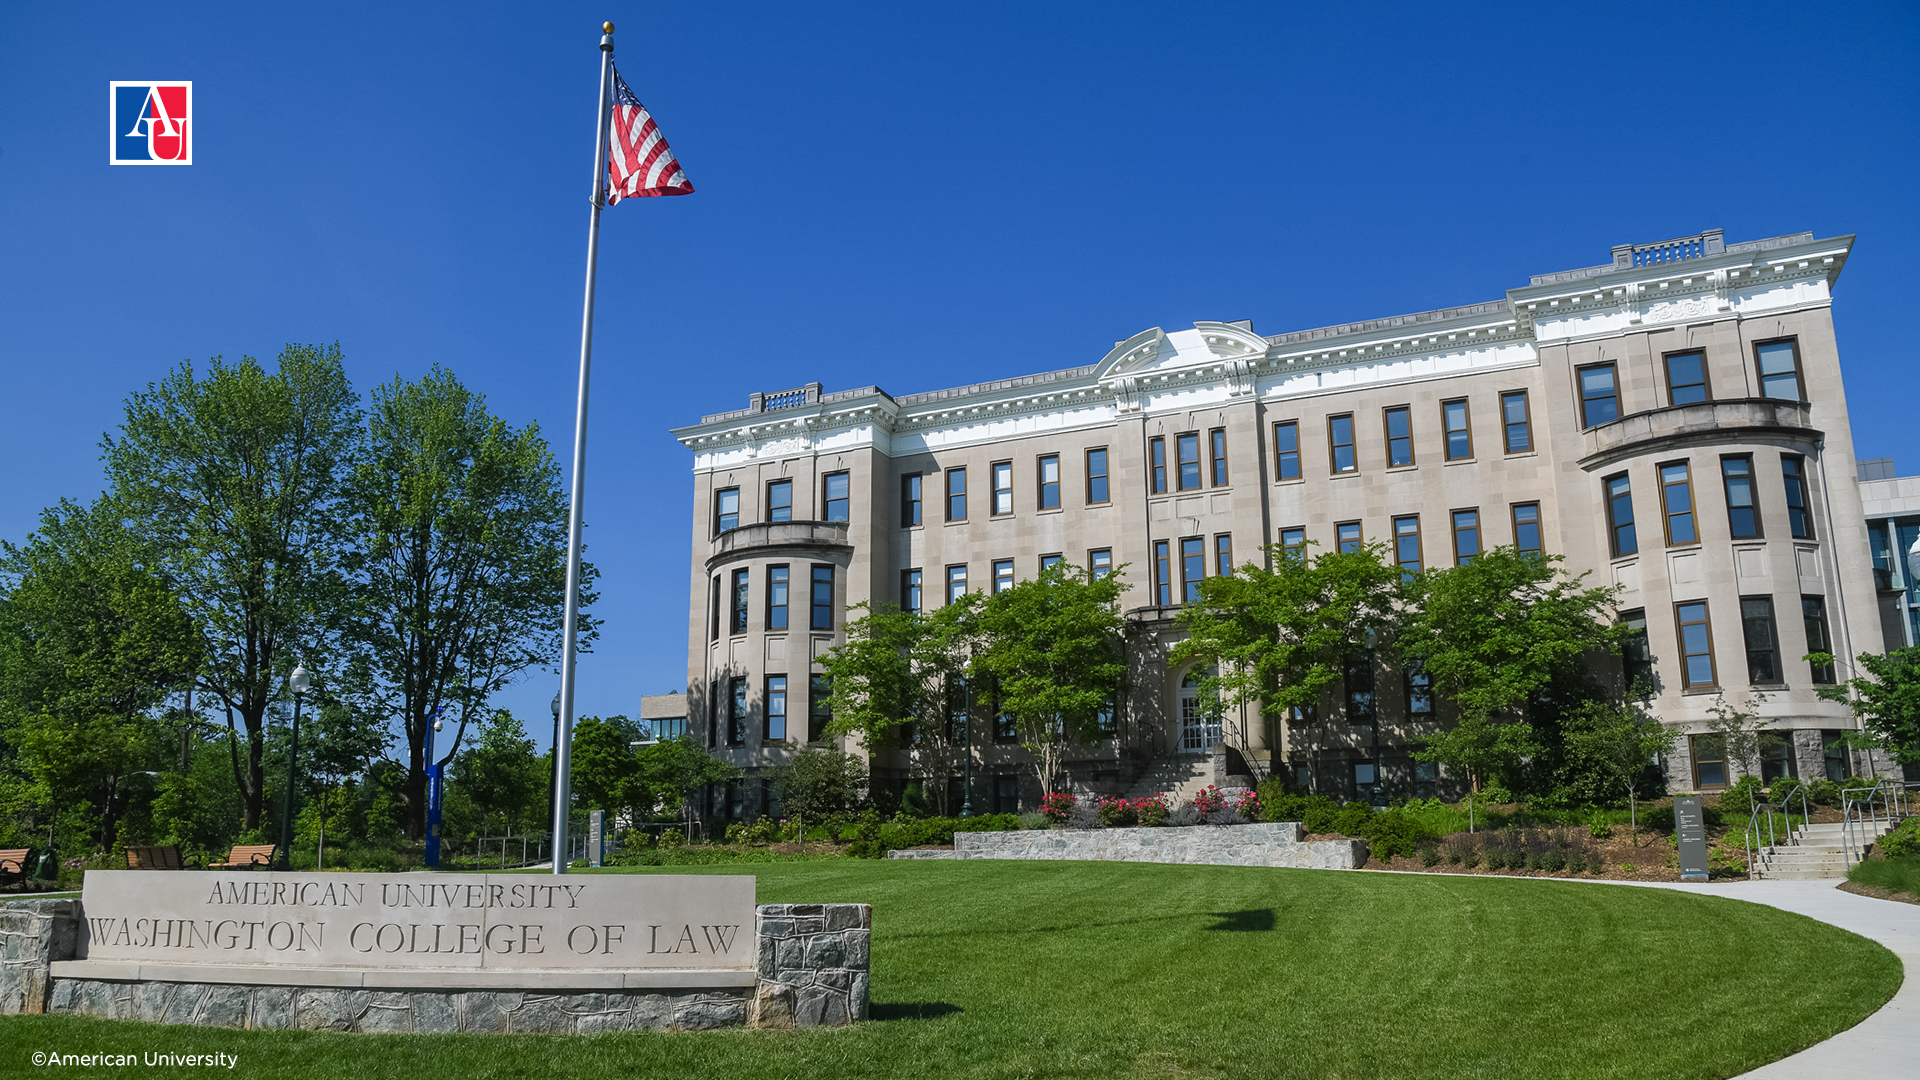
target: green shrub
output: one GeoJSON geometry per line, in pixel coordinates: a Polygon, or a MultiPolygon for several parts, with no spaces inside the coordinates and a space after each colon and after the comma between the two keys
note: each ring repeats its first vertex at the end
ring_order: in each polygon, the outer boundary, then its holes
{"type": "Polygon", "coordinates": [[[1890,859],[1920,857],[1920,817],[1911,817],[1904,821],[1900,826],[1883,836],[1875,845],[1876,850],[1890,859]]]}
{"type": "MultiPolygon", "coordinates": [[[[1672,834],[1676,828],[1674,810],[1671,804],[1646,810],[1640,812],[1638,818],[1641,827],[1650,831],[1672,834]]],[[[1716,827],[1724,823],[1724,817],[1718,807],[1702,805],[1702,820],[1708,827],[1716,827]]]]}
{"type": "Polygon", "coordinates": [[[1442,859],[1442,852],[1439,843],[1431,839],[1421,841],[1417,848],[1418,858],[1424,867],[1431,868],[1439,864],[1442,859]]]}
{"type": "Polygon", "coordinates": [[[1601,814],[1596,812],[1590,820],[1588,825],[1589,835],[1596,839],[1607,839],[1612,837],[1614,829],[1613,823],[1608,820],[1601,814]]]}
{"type": "Polygon", "coordinates": [[[1744,819],[1750,815],[1756,804],[1764,800],[1760,777],[1750,774],[1740,778],[1721,793],[1717,806],[1723,816],[1744,819]]]}
{"type": "Polygon", "coordinates": [[[1840,786],[1832,781],[1821,777],[1805,782],[1808,801],[1818,805],[1839,806],[1841,795],[1840,786]]]}
{"type": "MultiPolygon", "coordinates": [[[[1341,828],[1346,835],[1360,836],[1368,839],[1371,853],[1378,857],[1412,856],[1421,843],[1437,841],[1438,836],[1423,823],[1397,809],[1391,809],[1386,811],[1369,813],[1363,818],[1358,819],[1353,829],[1341,828]]],[[[1344,826],[1349,811],[1364,807],[1360,804],[1350,804],[1340,812],[1344,826]]]]}
{"type": "Polygon", "coordinates": [[[1020,830],[1035,830],[1051,828],[1052,822],[1044,813],[1032,812],[1017,815],[1020,830]]]}
{"type": "Polygon", "coordinates": [[[1850,881],[1872,885],[1920,896],[1920,857],[1907,856],[1869,859],[1855,863],[1848,875],[1850,881]]]}

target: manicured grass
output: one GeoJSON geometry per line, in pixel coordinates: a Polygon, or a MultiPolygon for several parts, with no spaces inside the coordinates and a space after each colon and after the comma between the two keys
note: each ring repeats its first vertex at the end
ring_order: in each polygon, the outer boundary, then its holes
{"type": "Polygon", "coordinates": [[[1871,859],[1855,863],[1848,875],[1849,880],[1916,895],[1920,895],[1920,857],[1903,857],[1899,858],[1871,859]]]}
{"type": "Polygon", "coordinates": [[[1902,976],[1897,958],[1874,943],[1821,923],[1758,905],[1660,890],[1573,882],[1132,864],[825,860],[755,866],[762,902],[868,901],[875,905],[873,1020],[849,1030],[552,1036],[383,1036],[172,1028],[61,1017],[10,1017],[0,1027],[0,1067],[22,1071],[32,1050],[147,1049],[238,1054],[237,1076],[341,1077],[893,1077],[929,1080],[1000,1077],[1724,1078],[1800,1049],[1859,1021],[1891,997],[1902,976]]]}

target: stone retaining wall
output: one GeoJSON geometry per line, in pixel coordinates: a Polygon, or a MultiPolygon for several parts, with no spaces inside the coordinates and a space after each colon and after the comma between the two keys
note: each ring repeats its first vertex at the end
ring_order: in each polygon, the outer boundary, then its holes
{"type": "Polygon", "coordinates": [[[868,1017],[871,906],[862,904],[759,905],[756,910],[757,954],[752,986],[688,989],[579,991],[373,990],[204,982],[50,977],[51,963],[76,957],[83,920],[80,900],[22,900],[0,905],[0,1013],[58,1012],[118,1019],[221,1027],[379,1032],[508,1032],[587,1033],[622,1030],[697,1030],[740,1025],[769,1028],[845,1025],[868,1017]]]}
{"type": "Polygon", "coordinates": [[[1239,825],[1075,830],[1060,829],[1011,832],[956,832],[953,851],[893,851],[889,858],[931,858],[1113,861],[1333,869],[1353,869],[1364,866],[1370,854],[1366,840],[1306,841],[1300,822],[1239,825]]]}

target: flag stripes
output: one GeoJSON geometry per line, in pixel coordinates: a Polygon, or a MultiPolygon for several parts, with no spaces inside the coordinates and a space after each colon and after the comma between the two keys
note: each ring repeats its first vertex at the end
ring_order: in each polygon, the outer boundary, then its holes
{"type": "Polygon", "coordinates": [[[692,194],[693,189],[654,120],[621,78],[616,69],[613,73],[614,97],[611,114],[608,164],[609,182],[608,205],[616,204],[622,198],[692,194]]]}

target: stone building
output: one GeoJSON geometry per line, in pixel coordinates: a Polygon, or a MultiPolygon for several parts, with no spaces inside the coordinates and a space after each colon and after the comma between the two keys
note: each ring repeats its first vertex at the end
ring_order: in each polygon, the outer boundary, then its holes
{"type": "MultiPolygon", "coordinates": [[[[1844,657],[1885,647],[1831,312],[1832,292],[1853,240],[1800,234],[1732,244],[1716,230],[1663,243],[1617,246],[1603,265],[1540,275],[1488,302],[1264,337],[1245,321],[1141,330],[1089,365],[896,397],[875,385],[826,393],[819,384],[750,396],[749,405],[674,431],[695,459],[688,641],[689,730],[749,770],[776,763],[819,732],[819,657],[839,640],[847,605],[864,601],[931,609],[957,590],[997,590],[1060,558],[1099,573],[1125,564],[1131,686],[1110,740],[1083,748],[1070,766],[1077,786],[1114,791],[1201,781],[1221,771],[1288,775],[1320,791],[1373,796],[1457,791],[1456,780],[1410,759],[1409,744],[1446,717],[1405,672],[1361,663],[1307,723],[1235,713],[1210,728],[1197,707],[1194,673],[1165,663],[1180,605],[1202,578],[1266,556],[1263,547],[1384,542],[1407,569],[1452,564],[1498,544],[1563,554],[1567,569],[1622,588],[1618,616],[1643,632],[1626,676],[1648,681],[1653,712],[1684,735],[1666,767],[1675,787],[1713,791],[1737,774],[1701,735],[1716,700],[1756,712],[1786,736],[1765,771],[1822,775],[1831,733],[1854,725],[1848,711],[1815,695],[1835,674],[1800,659],[1822,648],[1844,657]]],[[[974,809],[1030,808],[1040,793],[1023,750],[996,739],[992,718],[974,717],[974,809]]],[[[926,767],[902,752],[875,757],[876,783],[901,783],[926,767]]],[[[723,816],[760,812],[752,782],[712,809],[723,816]]]]}

